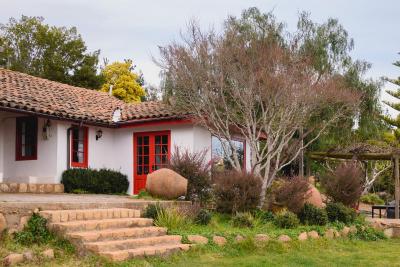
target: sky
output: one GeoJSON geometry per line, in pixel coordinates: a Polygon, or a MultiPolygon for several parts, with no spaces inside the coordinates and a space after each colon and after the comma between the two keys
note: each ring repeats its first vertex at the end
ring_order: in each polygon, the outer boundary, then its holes
{"type": "MultiPolygon", "coordinates": [[[[400,6],[400,0],[260,0],[256,1],[248,0],[167,0],[140,1],[134,0],[0,0],[0,23],[6,23],[10,17],[18,18],[22,15],[41,16],[45,18],[45,22],[51,25],[71,27],[75,25],[88,46],[89,51],[101,50],[100,58],[106,58],[111,62],[131,58],[143,74],[147,83],[157,86],[160,82],[159,69],[153,60],[159,58],[158,47],[166,45],[180,38],[180,31],[184,29],[190,20],[195,19],[206,29],[210,27],[219,28],[228,15],[240,16],[242,10],[254,6],[265,12],[273,10],[278,19],[286,23],[289,30],[295,29],[299,12],[306,11],[311,13],[311,17],[315,22],[322,23],[330,17],[337,18],[354,40],[355,44],[352,54],[354,58],[369,61],[373,66],[367,74],[365,78],[396,77],[400,76],[400,69],[393,66],[393,62],[400,59],[400,17],[398,13],[400,6]]],[[[383,99],[391,99],[388,95],[383,94],[383,99]]],[[[387,84],[383,88],[394,88],[387,84]]]]}

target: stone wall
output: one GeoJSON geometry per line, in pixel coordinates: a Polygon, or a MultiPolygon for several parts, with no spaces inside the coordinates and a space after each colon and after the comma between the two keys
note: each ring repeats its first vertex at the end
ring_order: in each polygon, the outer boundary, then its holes
{"type": "Polygon", "coordinates": [[[47,194],[60,193],[64,193],[64,185],[62,184],[39,184],[17,183],[0,183],[0,193],[31,193],[44,194],[49,193],[47,194]]]}

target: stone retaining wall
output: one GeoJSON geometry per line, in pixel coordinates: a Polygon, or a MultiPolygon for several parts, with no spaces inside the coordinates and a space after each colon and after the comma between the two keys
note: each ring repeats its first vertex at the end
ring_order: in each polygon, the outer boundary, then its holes
{"type": "Polygon", "coordinates": [[[0,183],[0,193],[32,193],[43,194],[64,193],[64,185],[62,184],[47,184],[15,183],[0,183]]]}

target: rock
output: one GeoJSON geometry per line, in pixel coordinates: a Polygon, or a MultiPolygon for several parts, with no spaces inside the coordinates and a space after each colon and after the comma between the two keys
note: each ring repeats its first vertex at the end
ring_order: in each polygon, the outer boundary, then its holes
{"type": "Polygon", "coordinates": [[[30,216],[22,216],[20,219],[19,225],[18,226],[18,230],[21,231],[23,230],[27,223],[30,218],[30,216]]]}
{"type": "Polygon", "coordinates": [[[208,239],[207,238],[200,235],[188,235],[188,237],[187,237],[189,242],[196,244],[206,244],[208,243],[208,239]]]}
{"type": "Polygon", "coordinates": [[[45,193],[54,193],[54,185],[52,184],[45,184],[44,187],[45,193]]]}
{"type": "Polygon", "coordinates": [[[257,234],[256,236],[255,234],[254,240],[257,242],[266,242],[270,240],[270,237],[268,235],[264,234],[257,234]]]}
{"type": "Polygon", "coordinates": [[[225,238],[221,236],[214,236],[213,238],[213,242],[219,246],[224,246],[227,242],[226,238],[225,238]]]}
{"type": "Polygon", "coordinates": [[[0,215],[0,236],[7,227],[7,223],[5,218],[3,214],[1,212],[0,215]]]}
{"type": "Polygon", "coordinates": [[[383,231],[384,235],[388,238],[393,238],[394,234],[393,228],[388,228],[383,231]]]}
{"type": "Polygon", "coordinates": [[[326,238],[331,239],[338,237],[340,237],[340,235],[338,231],[334,229],[331,228],[331,229],[326,230],[325,235],[326,238]]]}
{"type": "Polygon", "coordinates": [[[341,230],[340,234],[341,232],[341,236],[346,237],[348,236],[350,232],[350,228],[346,226],[341,230]]]}
{"type": "Polygon", "coordinates": [[[167,199],[175,199],[183,195],[186,195],[188,182],[185,178],[180,175],[172,170],[164,168],[158,170],[153,172],[147,176],[146,189],[151,195],[167,199]]]}
{"type": "Polygon", "coordinates": [[[18,183],[10,183],[9,185],[9,189],[10,193],[18,193],[18,183]]]}
{"type": "Polygon", "coordinates": [[[235,242],[238,243],[239,243],[245,240],[245,238],[241,235],[237,235],[235,238],[235,242]]]}
{"type": "Polygon", "coordinates": [[[41,253],[43,257],[49,259],[53,259],[54,257],[54,250],[52,249],[48,249],[46,250],[41,253]]]}
{"type": "Polygon", "coordinates": [[[54,193],[64,193],[64,185],[62,184],[55,184],[54,187],[54,193]]]}
{"type": "Polygon", "coordinates": [[[32,251],[27,251],[23,253],[23,257],[25,261],[32,261],[34,259],[34,255],[32,251]]]}
{"type": "Polygon", "coordinates": [[[18,192],[20,193],[24,193],[28,192],[28,184],[24,183],[20,183],[18,188],[18,192]]]}
{"type": "Polygon", "coordinates": [[[308,236],[306,232],[303,232],[299,234],[298,239],[300,241],[304,241],[308,239],[308,236]]]}
{"type": "Polygon", "coordinates": [[[310,187],[306,194],[307,198],[306,198],[305,202],[313,205],[319,208],[321,208],[325,207],[325,203],[324,205],[321,194],[317,188],[314,185],[310,184],[310,187]]]}
{"type": "Polygon", "coordinates": [[[285,242],[283,243],[290,242],[292,240],[289,236],[285,235],[281,235],[278,237],[278,241],[281,242],[285,242]]]}
{"type": "Polygon", "coordinates": [[[357,233],[357,229],[356,226],[352,225],[351,227],[350,225],[350,233],[354,234],[357,233]]]}
{"type": "Polygon", "coordinates": [[[45,184],[39,184],[37,188],[37,193],[46,193],[45,188],[45,184]]]}
{"type": "Polygon", "coordinates": [[[21,254],[14,253],[10,254],[3,259],[3,265],[6,266],[12,266],[23,262],[24,260],[24,258],[22,254],[21,254]]]}
{"type": "Polygon", "coordinates": [[[37,189],[37,184],[28,184],[28,189],[29,193],[36,193],[38,188],[37,189]]]}
{"type": "Polygon", "coordinates": [[[0,183],[0,193],[6,193],[10,192],[10,190],[8,184],[2,183],[0,183]]]}
{"type": "Polygon", "coordinates": [[[311,231],[307,233],[308,237],[310,237],[312,239],[318,239],[319,237],[319,236],[318,232],[313,230],[314,231],[311,231]]]}

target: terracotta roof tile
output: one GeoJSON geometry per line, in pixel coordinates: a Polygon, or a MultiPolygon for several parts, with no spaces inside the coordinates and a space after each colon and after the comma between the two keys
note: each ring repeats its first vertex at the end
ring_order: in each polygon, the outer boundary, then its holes
{"type": "Polygon", "coordinates": [[[127,104],[103,92],[77,87],[56,82],[13,71],[0,68],[0,107],[24,111],[30,111],[46,115],[56,116],[62,119],[69,119],[94,123],[113,124],[112,119],[113,112],[119,107],[122,111],[122,115],[121,119],[124,121],[134,121],[175,117],[179,115],[170,110],[166,105],[160,102],[146,102],[134,104],[127,104]]]}

